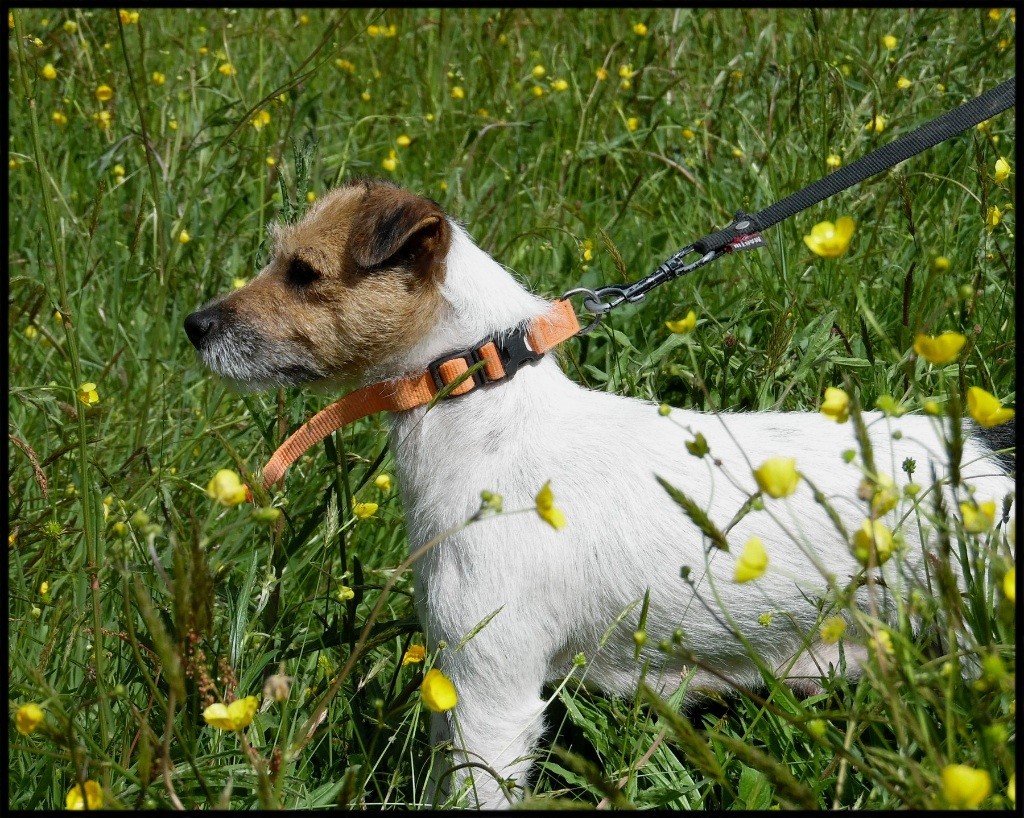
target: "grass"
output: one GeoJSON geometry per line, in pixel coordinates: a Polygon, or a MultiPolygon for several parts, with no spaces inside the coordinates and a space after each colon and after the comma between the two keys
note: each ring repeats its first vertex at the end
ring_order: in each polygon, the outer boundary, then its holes
{"type": "MultiPolygon", "coordinates": [[[[1016,62],[1010,11],[968,10],[142,10],[134,20],[110,10],[15,10],[9,37],[9,704],[41,703],[47,720],[30,736],[9,729],[9,808],[60,809],[74,781],[99,781],[108,803],[130,808],[393,807],[420,804],[431,753],[418,687],[423,665],[401,665],[406,648],[424,642],[415,619],[398,492],[377,487],[374,474],[392,472],[381,418],[356,423],[297,464],[284,494],[256,498],[286,511],[279,522],[260,522],[247,504],[225,509],[206,498],[205,486],[219,468],[235,469],[249,482],[283,435],[327,401],[302,390],[238,397],[201,370],[181,328],[190,310],[258,270],[267,226],[352,175],[382,176],[437,199],[491,253],[544,295],[640,278],[685,243],[725,224],[736,209],[757,210],[820,177],[831,153],[846,163],[1012,76],[1016,62]],[[209,702],[257,695],[275,670],[290,678],[290,696],[264,704],[244,735],[208,728],[200,714],[209,702]],[[319,725],[314,704],[333,684],[338,690],[319,725]],[[82,382],[96,383],[98,404],[75,399],[82,382]],[[367,520],[351,514],[353,500],[379,504],[367,520]],[[864,130],[876,114],[886,119],[881,134],[864,130]]],[[[1011,404],[1015,388],[1015,181],[994,181],[995,159],[1015,156],[1014,115],[1007,113],[768,231],[766,250],[735,255],[615,313],[600,331],[567,346],[567,371],[587,386],[703,410],[818,409],[825,387],[843,385],[867,408],[886,395],[912,411],[934,396],[955,419],[966,387],[978,384],[1011,404]],[[801,239],[815,223],[849,214],[858,225],[850,250],[834,261],[812,256],[801,239]],[[959,330],[969,339],[955,367],[929,367],[909,353],[915,333],[959,330]],[[700,319],[694,334],[674,337],[663,326],[694,308],[700,319]]],[[[1013,556],[1005,535],[966,534],[953,508],[927,512],[954,556],[983,555],[966,599],[948,592],[912,598],[890,632],[894,652],[872,662],[860,684],[831,680],[823,694],[799,700],[776,682],[692,708],[641,689],[633,700],[601,698],[571,677],[558,687],[532,796],[534,803],[689,808],[929,808],[949,804],[939,774],[952,763],[985,771],[993,789],[984,806],[1009,808],[1008,779],[1015,766],[1015,610],[1000,588],[1013,556]],[[984,667],[975,679],[957,674],[954,641],[911,631],[912,613],[965,640],[984,667]]]]}

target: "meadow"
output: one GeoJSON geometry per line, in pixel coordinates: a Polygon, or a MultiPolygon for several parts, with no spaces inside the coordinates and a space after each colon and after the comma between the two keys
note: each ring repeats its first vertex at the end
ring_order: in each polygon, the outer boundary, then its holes
{"type": "MultiPolygon", "coordinates": [[[[331,437],[292,467],[284,490],[261,491],[258,471],[287,433],[335,397],[302,388],[238,395],[202,369],[181,327],[185,316],[213,296],[254,277],[267,257],[267,224],[291,219],[342,179],[380,176],[438,201],[489,252],[541,295],[640,279],[682,246],[727,223],[736,210],[756,211],[1014,75],[1015,15],[1008,9],[573,10],[489,9],[80,10],[32,8],[9,13],[8,808],[121,807],[126,809],[428,807],[424,786],[432,755],[419,683],[434,660],[415,617],[405,529],[382,417],[368,418],[331,437]],[[251,488],[253,504],[207,491],[212,477],[227,468],[251,488]],[[208,706],[255,696],[257,711],[210,720],[208,706]]],[[[590,335],[564,346],[565,371],[588,387],[706,411],[821,410],[827,387],[844,389],[855,425],[861,408],[931,413],[947,432],[954,463],[969,389],[978,386],[1011,407],[1015,396],[1015,130],[1012,110],[765,232],[766,248],[734,254],[615,313],[590,335]],[[803,241],[817,224],[851,217],[856,230],[826,258],[803,241]],[[917,336],[963,335],[963,349],[940,365],[914,349],[917,336]],[[668,328],[693,310],[696,326],[668,328]]],[[[801,698],[776,681],[690,706],[640,689],[634,699],[609,699],[585,687],[585,661],[551,691],[550,725],[527,802],[532,806],[708,809],[1013,807],[1015,803],[1015,601],[1013,533],[965,493],[965,508],[894,497],[890,528],[909,515],[927,521],[947,560],[959,560],[969,578],[964,595],[947,581],[912,592],[893,627],[874,630],[863,680],[828,679],[823,693],[801,698]]],[[[827,609],[862,623],[840,592],[827,609]]]]}

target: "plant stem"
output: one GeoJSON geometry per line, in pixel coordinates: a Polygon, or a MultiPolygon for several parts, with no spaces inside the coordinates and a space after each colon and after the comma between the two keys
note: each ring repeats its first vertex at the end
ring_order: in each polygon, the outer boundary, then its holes
{"type": "MultiPolygon", "coordinates": [[[[108,715],[109,705],[104,678],[104,662],[102,638],[102,622],[98,570],[103,561],[98,538],[95,512],[99,504],[96,490],[89,478],[89,457],[87,448],[85,406],[77,396],[77,388],[82,382],[80,355],[75,327],[70,319],[71,314],[64,260],[60,247],[51,199],[46,182],[47,174],[39,127],[36,100],[25,70],[26,62],[21,14],[15,14],[15,35],[18,57],[18,71],[23,97],[27,101],[33,149],[39,181],[39,191],[45,217],[58,295],[58,302],[67,343],[68,359],[71,371],[73,402],[76,410],[79,439],[78,456],[83,533],[86,550],[87,572],[91,592],[94,626],[93,636],[99,720],[99,743],[105,750],[108,740],[108,715]]],[[[109,777],[105,767],[104,778],[109,777]]]]}

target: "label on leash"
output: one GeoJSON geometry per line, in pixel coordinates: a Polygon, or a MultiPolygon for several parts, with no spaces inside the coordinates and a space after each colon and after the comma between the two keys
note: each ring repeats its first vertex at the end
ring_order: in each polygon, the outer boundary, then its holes
{"type": "Polygon", "coordinates": [[[756,249],[766,246],[766,242],[760,233],[751,233],[739,236],[731,242],[724,248],[726,252],[742,251],[756,249]]]}

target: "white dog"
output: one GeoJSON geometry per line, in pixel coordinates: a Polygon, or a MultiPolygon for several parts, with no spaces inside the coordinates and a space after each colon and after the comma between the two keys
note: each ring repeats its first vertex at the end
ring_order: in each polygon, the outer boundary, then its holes
{"type": "MultiPolygon", "coordinates": [[[[828,573],[842,586],[863,568],[813,495],[808,480],[828,498],[850,534],[860,529],[870,504],[857,498],[864,471],[841,454],[857,446],[851,422],[841,426],[818,413],[703,414],[679,409],[664,417],[652,403],[584,389],[566,377],[550,354],[499,383],[476,388],[467,395],[391,415],[390,437],[413,551],[477,513],[482,489],[502,495],[505,511],[462,528],[425,553],[415,565],[416,603],[430,646],[446,645],[435,660],[459,692],[456,709],[433,717],[432,738],[454,744],[457,763],[475,762],[524,788],[544,722],[542,688],[575,672],[610,694],[629,694],[638,680],[634,635],[644,595],[650,595],[643,657],[652,663],[647,680],[666,693],[679,685],[682,662],[652,647],[682,629],[682,646],[698,659],[693,689],[759,684],[762,677],[750,653],[730,632],[735,627],[778,675],[804,687],[840,665],[837,647],[819,640],[822,613],[812,601],[826,596],[828,573]],[[740,508],[758,489],[751,470],[777,455],[792,457],[804,479],[787,499],[769,499],[729,527],[740,508]],[[730,550],[716,549],[656,480],[657,475],[684,492],[728,538],[730,550]],[[754,583],[737,584],[734,569],[745,542],[756,535],[763,542],[769,569],[754,583]],[[537,493],[548,480],[566,523],[558,531],[533,512],[537,493]],[[710,455],[699,459],[684,447],[701,433],[710,455]],[[786,612],[766,627],[757,621],[766,612],[786,612]],[[460,648],[462,639],[489,616],[491,620],[460,648]],[[586,656],[585,671],[573,667],[577,654],[586,656]]],[[[209,368],[245,387],[337,380],[355,384],[421,373],[436,359],[508,331],[549,311],[550,304],[527,291],[432,202],[381,182],[358,182],[324,196],[299,224],[276,229],[276,254],[257,279],[189,316],[185,328],[209,368]]],[[[929,486],[931,469],[944,476],[946,459],[933,419],[919,415],[892,419],[865,414],[878,471],[893,476],[897,492],[909,481],[900,464],[913,457],[918,481],[929,486]]],[[[925,575],[923,540],[905,500],[882,520],[901,532],[908,548],[882,567],[888,590],[873,590],[882,615],[891,608],[883,593],[905,592],[908,579],[925,575]]],[[[1001,499],[1014,488],[981,439],[966,440],[962,474],[981,500],[1001,499]]],[[[506,807],[511,799],[496,777],[472,765],[447,778],[458,788],[473,771],[472,801],[484,807],[506,807]]],[[[845,642],[846,669],[852,675],[865,654],[863,635],[845,642]]]]}

